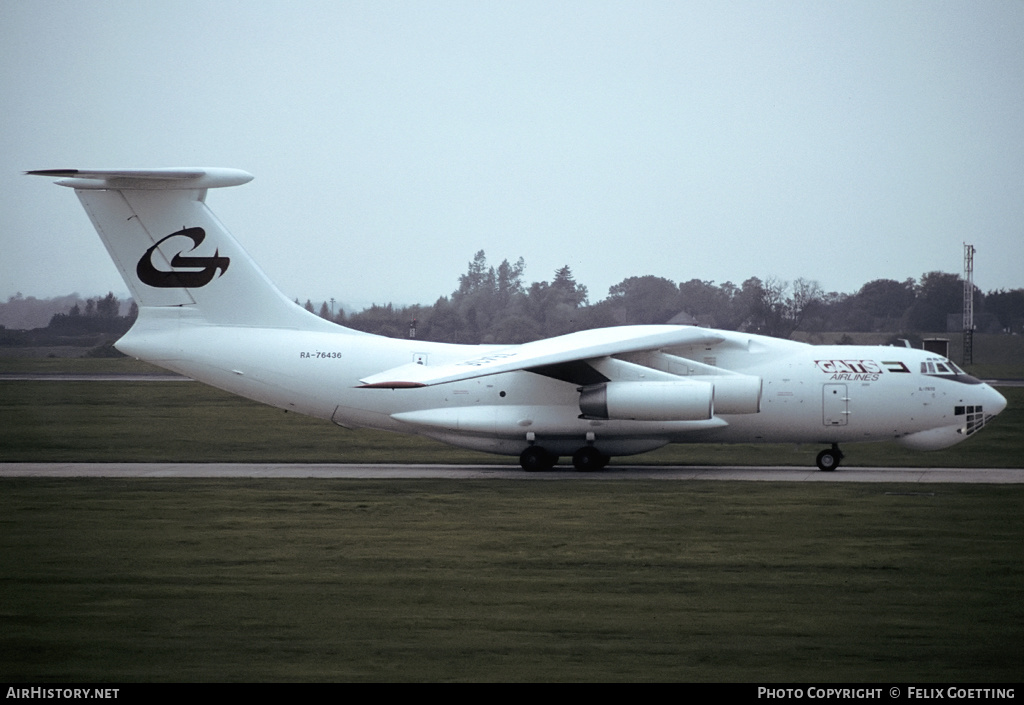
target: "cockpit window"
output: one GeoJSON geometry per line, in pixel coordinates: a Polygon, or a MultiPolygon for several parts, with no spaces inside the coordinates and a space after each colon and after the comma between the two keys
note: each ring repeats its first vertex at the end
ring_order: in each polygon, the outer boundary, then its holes
{"type": "Polygon", "coordinates": [[[943,378],[960,383],[973,385],[981,384],[981,381],[968,374],[949,359],[941,357],[931,357],[920,363],[920,374],[938,378],[943,378]]]}
{"type": "Polygon", "coordinates": [[[959,375],[967,375],[964,371],[948,359],[942,358],[936,358],[921,363],[921,374],[956,376],[959,375]]]}

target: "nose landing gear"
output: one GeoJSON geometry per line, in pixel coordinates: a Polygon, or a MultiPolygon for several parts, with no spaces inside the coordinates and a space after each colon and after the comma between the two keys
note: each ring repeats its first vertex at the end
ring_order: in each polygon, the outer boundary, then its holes
{"type": "Polygon", "coordinates": [[[822,450],[817,456],[816,463],[819,470],[828,472],[833,471],[838,468],[844,456],[837,444],[833,443],[831,449],[822,450]]]}

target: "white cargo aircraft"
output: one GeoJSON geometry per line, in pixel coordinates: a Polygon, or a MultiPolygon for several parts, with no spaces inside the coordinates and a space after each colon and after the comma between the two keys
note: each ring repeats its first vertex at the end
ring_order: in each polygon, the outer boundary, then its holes
{"type": "Polygon", "coordinates": [[[429,437],[464,448],[517,457],[525,470],[549,469],[564,455],[580,470],[601,469],[611,457],[643,453],[671,443],[718,442],[795,442],[827,445],[816,457],[820,470],[834,470],[842,459],[839,443],[893,440],[915,449],[941,449],[965,440],[1006,407],[1005,397],[940,356],[911,348],[812,345],[749,334],[687,326],[645,325],[588,330],[520,345],[468,346],[379,337],[338,326],[298,307],[277,289],[206,206],[207,189],[245,184],[254,177],[243,171],[215,167],[134,170],[48,170],[27,173],[57,178],[57,183],[74,189],[140,308],[137,322],[115,346],[125,353],[230,392],[280,408],[325,419],[345,428],[366,427],[429,437]]]}

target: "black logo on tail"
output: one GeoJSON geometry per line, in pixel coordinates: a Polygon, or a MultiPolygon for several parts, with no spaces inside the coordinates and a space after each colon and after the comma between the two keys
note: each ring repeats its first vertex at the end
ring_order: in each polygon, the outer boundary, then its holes
{"type": "Polygon", "coordinates": [[[210,257],[195,257],[185,256],[180,252],[172,257],[170,265],[176,268],[197,269],[201,271],[161,271],[152,264],[152,254],[164,241],[177,236],[189,237],[193,243],[192,251],[199,247],[206,237],[205,231],[200,226],[183,229],[166,236],[147,250],[137,265],[137,276],[144,283],[150,286],[160,288],[196,288],[204,286],[213,280],[219,269],[221,275],[227,271],[230,261],[229,257],[219,257],[219,249],[210,257]]]}

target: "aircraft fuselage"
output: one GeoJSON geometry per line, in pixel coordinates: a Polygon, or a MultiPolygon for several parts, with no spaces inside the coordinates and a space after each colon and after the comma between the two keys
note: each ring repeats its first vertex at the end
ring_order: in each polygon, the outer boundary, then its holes
{"type": "MultiPolygon", "coordinates": [[[[586,441],[607,455],[626,455],[680,442],[786,442],[827,444],[895,440],[917,449],[939,449],[963,440],[1005,406],[1005,399],[988,385],[950,368],[947,360],[925,351],[897,347],[815,346],[749,334],[715,331],[725,341],[707,349],[674,349],[676,355],[761,380],[758,408],[751,413],[718,413],[713,406],[709,418],[648,420],[585,418],[580,409],[581,385],[522,370],[425,387],[403,389],[362,388],[360,380],[380,370],[409,363],[435,366],[500,349],[384,338],[338,328],[336,333],[269,329],[147,325],[142,321],[117,344],[123,351],[239,395],[281,408],[329,420],[348,428],[365,427],[427,436],[462,447],[517,456],[531,443],[542,444],[554,453],[570,454],[586,441]],[[928,373],[928,364],[942,365],[946,373],[928,373]]],[[[682,381],[705,378],[694,374],[676,376],[682,381]]]]}

